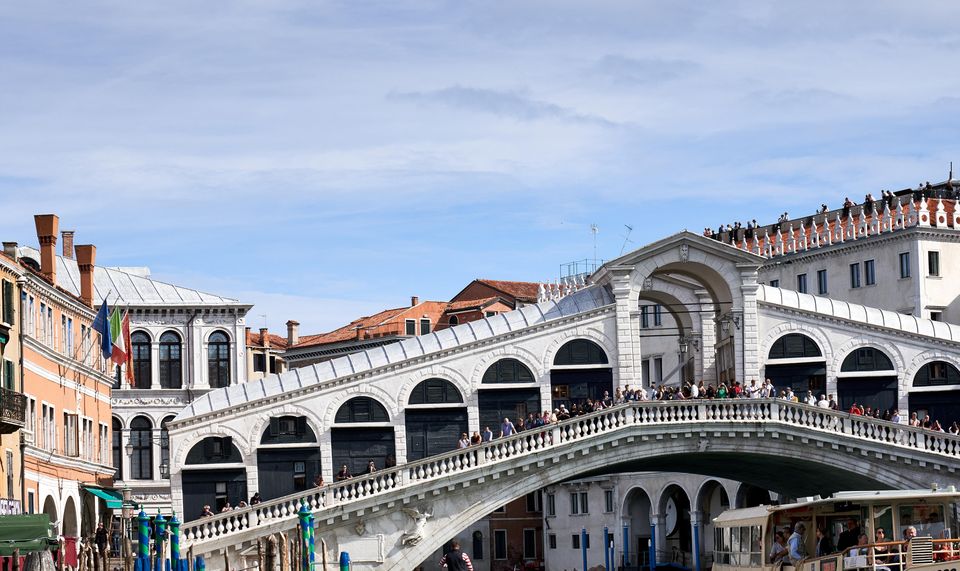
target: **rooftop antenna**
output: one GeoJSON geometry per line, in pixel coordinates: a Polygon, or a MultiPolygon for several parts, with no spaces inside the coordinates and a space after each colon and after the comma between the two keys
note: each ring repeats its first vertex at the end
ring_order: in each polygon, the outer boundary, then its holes
{"type": "Polygon", "coordinates": [[[629,237],[633,229],[631,225],[623,224],[627,230],[622,247],[621,248],[620,255],[622,255],[624,251],[627,244],[632,242],[629,237]]]}
{"type": "Polygon", "coordinates": [[[590,225],[590,230],[593,236],[593,260],[596,264],[597,256],[597,235],[599,231],[599,227],[594,223],[590,225]]]}
{"type": "Polygon", "coordinates": [[[267,326],[267,314],[261,314],[259,315],[262,319],[263,317],[263,327],[266,328],[267,326]]]}
{"type": "Polygon", "coordinates": [[[952,183],[953,179],[953,163],[954,162],[950,161],[950,166],[948,179],[948,183],[952,183]]]}

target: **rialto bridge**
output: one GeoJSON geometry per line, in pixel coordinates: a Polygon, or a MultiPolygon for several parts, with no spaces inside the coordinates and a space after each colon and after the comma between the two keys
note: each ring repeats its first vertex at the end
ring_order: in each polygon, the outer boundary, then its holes
{"type": "Polygon", "coordinates": [[[793,496],[864,487],[923,487],[932,482],[953,483],[959,442],[952,436],[780,401],[634,403],[452,453],[458,433],[499,428],[499,420],[553,409],[558,403],[598,397],[621,386],[640,386],[648,373],[645,359],[658,340],[648,335],[647,299],[666,310],[683,349],[679,366],[686,378],[731,383],[772,378],[777,386],[854,396],[881,393],[886,405],[907,410],[915,395],[928,396],[942,387],[929,383],[931,366],[952,380],[960,363],[960,327],[756,283],[763,257],[685,231],[610,262],[591,277],[591,285],[558,299],[319,364],[216,391],[197,399],[170,424],[173,502],[189,521],[204,504],[243,499],[259,490],[267,501],[259,506],[203,519],[184,527],[196,554],[224,550],[234,559],[257,538],[293,528],[298,502],[307,500],[317,513],[317,534],[332,555],[349,544],[383,558],[382,569],[411,569],[457,531],[508,501],[553,483],[610,471],[649,470],[701,473],[740,480],[793,496]],[[372,459],[379,471],[316,489],[311,485],[318,474],[331,483],[341,465],[356,473],[372,459]]]}

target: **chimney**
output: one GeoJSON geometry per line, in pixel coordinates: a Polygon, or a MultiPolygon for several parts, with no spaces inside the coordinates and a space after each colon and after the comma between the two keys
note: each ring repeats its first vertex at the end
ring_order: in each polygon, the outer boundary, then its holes
{"type": "Polygon", "coordinates": [[[362,327],[358,326],[356,330],[356,340],[358,340],[358,341],[363,339],[363,331],[362,327]]]}
{"type": "Polygon", "coordinates": [[[411,296],[411,307],[415,306],[419,304],[419,297],[417,296],[411,296]]]}
{"type": "Polygon", "coordinates": [[[262,347],[266,348],[270,348],[270,343],[268,331],[268,328],[260,328],[259,333],[260,343],[262,347]]]}
{"type": "Polygon", "coordinates": [[[57,216],[53,214],[43,214],[39,215],[35,215],[35,225],[41,253],[41,272],[44,277],[48,279],[51,283],[56,284],[56,260],[55,249],[57,241],[59,224],[59,220],[57,216]]]}
{"type": "Polygon", "coordinates": [[[62,256],[69,259],[75,259],[74,248],[74,237],[75,231],[71,230],[61,230],[62,242],[62,256]]]}
{"type": "Polygon", "coordinates": [[[3,252],[12,259],[16,261],[18,258],[18,249],[17,251],[18,243],[16,242],[3,242],[3,252]]]}
{"type": "Polygon", "coordinates": [[[80,296],[84,303],[93,308],[94,306],[94,273],[96,254],[96,247],[93,245],[77,245],[75,248],[77,263],[80,274],[80,288],[81,292],[80,296]]]}
{"type": "Polygon", "coordinates": [[[293,320],[289,320],[286,322],[287,330],[287,338],[288,346],[292,346],[299,343],[299,322],[293,320]]]}

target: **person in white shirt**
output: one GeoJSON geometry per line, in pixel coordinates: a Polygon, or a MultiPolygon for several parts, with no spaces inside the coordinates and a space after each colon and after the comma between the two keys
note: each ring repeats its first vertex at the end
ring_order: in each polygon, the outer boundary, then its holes
{"type": "Polygon", "coordinates": [[[699,389],[696,383],[691,383],[689,388],[690,392],[690,397],[691,399],[695,399],[699,398],[699,389]]]}
{"type": "Polygon", "coordinates": [[[746,387],[747,398],[760,398],[761,387],[757,386],[755,379],[752,379],[750,385],[746,387]]]}
{"type": "Polygon", "coordinates": [[[895,409],[891,417],[891,421],[897,423],[901,423],[902,419],[898,409],[895,409]]]}
{"type": "Polygon", "coordinates": [[[817,402],[817,406],[821,408],[828,409],[830,408],[829,402],[826,398],[825,395],[821,394],[818,401],[817,402]]]}
{"type": "Polygon", "coordinates": [[[809,405],[814,406],[818,403],[814,395],[811,391],[808,391],[807,398],[806,396],[805,403],[809,405]]]}

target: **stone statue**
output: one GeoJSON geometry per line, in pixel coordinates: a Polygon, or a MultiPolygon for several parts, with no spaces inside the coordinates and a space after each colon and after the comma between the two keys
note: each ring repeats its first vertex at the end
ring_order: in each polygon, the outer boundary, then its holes
{"type": "Polygon", "coordinates": [[[415,521],[412,529],[404,533],[400,539],[402,545],[407,546],[415,546],[423,539],[425,532],[426,521],[432,516],[432,511],[421,511],[417,509],[409,508],[403,508],[402,511],[415,521]]]}

